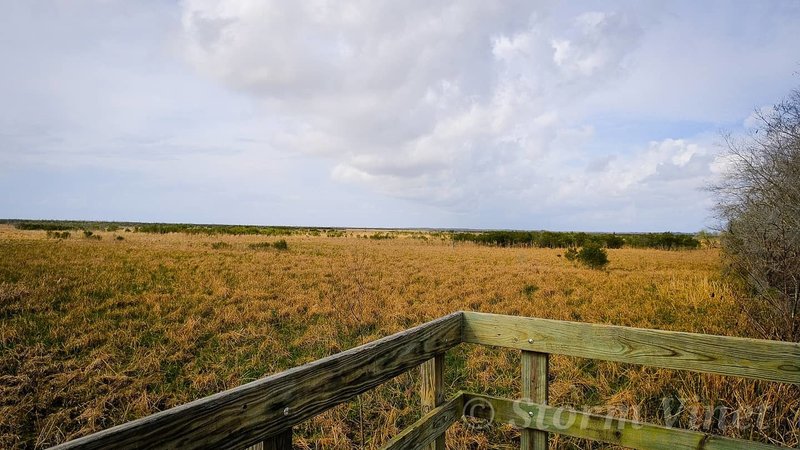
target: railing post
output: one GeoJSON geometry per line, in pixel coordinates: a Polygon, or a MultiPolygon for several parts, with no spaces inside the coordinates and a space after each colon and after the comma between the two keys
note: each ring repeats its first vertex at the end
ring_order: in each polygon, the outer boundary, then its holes
{"type": "Polygon", "coordinates": [[[245,450],[292,450],[292,429],[289,428],[281,432],[266,439],[262,442],[253,446],[249,447],[245,450]]]}
{"type": "MultiPolygon", "coordinates": [[[[522,395],[523,399],[542,404],[547,404],[548,398],[548,367],[549,363],[548,354],[529,351],[522,351],[521,359],[522,375],[522,395]]],[[[523,429],[521,432],[521,450],[546,450],[548,447],[548,433],[545,431],[523,429]]],[[[536,420],[535,416],[532,420],[536,420]]]]}
{"type": "MultiPolygon", "coordinates": [[[[444,371],[444,354],[438,354],[432,359],[425,362],[420,366],[421,374],[421,390],[420,392],[423,415],[444,402],[444,383],[443,379],[444,371]]],[[[432,443],[428,446],[426,450],[445,450],[445,437],[443,433],[432,443]]]]}

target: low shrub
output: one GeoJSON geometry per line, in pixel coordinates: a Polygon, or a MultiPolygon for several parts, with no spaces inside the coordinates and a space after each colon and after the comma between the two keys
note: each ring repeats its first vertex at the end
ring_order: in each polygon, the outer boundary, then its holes
{"type": "Polygon", "coordinates": [[[248,244],[248,248],[255,250],[264,250],[269,248],[273,245],[272,244],[268,242],[261,242],[257,243],[254,243],[248,244]]]}
{"type": "Polygon", "coordinates": [[[539,287],[535,285],[531,284],[526,284],[522,289],[521,291],[526,297],[531,298],[535,292],[539,290],[539,287]]]}
{"type": "Polygon", "coordinates": [[[288,245],[286,241],[287,240],[281,239],[277,241],[273,244],[273,248],[280,250],[286,250],[288,249],[288,245]]]}
{"type": "Polygon", "coordinates": [[[231,244],[224,242],[215,242],[211,244],[211,248],[216,250],[223,249],[227,249],[232,247],[231,244]]]}
{"type": "Polygon", "coordinates": [[[606,250],[596,245],[586,245],[578,251],[576,257],[579,262],[593,269],[601,269],[609,263],[608,256],[606,250]]]}
{"type": "Polygon", "coordinates": [[[84,237],[88,239],[97,240],[101,240],[101,236],[99,235],[94,234],[93,231],[89,230],[83,230],[84,237]]]}

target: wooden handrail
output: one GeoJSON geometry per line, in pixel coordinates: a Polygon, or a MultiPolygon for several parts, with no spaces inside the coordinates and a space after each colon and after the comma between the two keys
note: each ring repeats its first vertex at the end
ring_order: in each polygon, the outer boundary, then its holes
{"type": "Polygon", "coordinates": [[[367,391],[457,345],[461,340],[461,325],[462,313],[458,312],[370,343],[180,406],[59,445],[55,449],[150,449],[165,448],[198,449],[202,448],[239,449],[255,444],[367,391]]]}
{"type": "MultiPolygon", "coordinates": [[[[442,404],[444,353],[461,342],[515,348],[523,351],[523,394],[531,398],[513,404],[546,415],[556,411],[547,405],[547,354],[555,354],[800,384],[800,344],[793,343],[560,321],[469,312],[458,312],[341,353],[155,414],[59,445],[56,449],[212,448],[239,449],[255,445],[265,448],[290,448],[292,427],[421,364],[423,407],[431,410],[387,445],[390,449],[425,446],[440,449],[444,444],[443,432],[463,413],[464,406],[469,400],[480,399],[490,402],[499,414],[495,419],[502,420],[511,400],[461,393],[442,404]]],[[[639,448],[756,448],[760,444],[647,424],[632,423],[643,428],[620,435],[596,430],[596,420],[609,418],[574,412],[591,427],[582,429],[554,430],[550,427],[524,426],[523,448],[544,448],[548,431],[639,448]],[[683,446],[659,445],[652,440],[675,439],[683,446]]]]}
{"type": "Polygon", "coordinates": [[[385,445],[381,450],[420,449],[432,444],[440,438],[444,436],[445,431],[462,416],[464,408],[463,395],[460,391],[454,396],[435,408],[425,414],[417,421],[402,431],[385,445]]]}
{"type": "Polygon", "coordinates": [[[486,407],[465,409],[465,414],[499,423],[508,423],[520,428],[553,432],[573,437],[603,442],[630,448],[649,450],[774,450],[785,448],[746,440],[730,438],[684,429],[667,427],[613,417],[597,415],[520,400],[514,400],[478,394],[462,393],[464,404],[484,403],[486,407]]]}
{"type": "Polygon", "coordinates": [[[800,344],[787,342],[743,338],[572,322],[471,312],[464,312],[463,342],[512,348],[523,350],[675,369],[734,376],[786,383],[800,384],[800,344]]]}

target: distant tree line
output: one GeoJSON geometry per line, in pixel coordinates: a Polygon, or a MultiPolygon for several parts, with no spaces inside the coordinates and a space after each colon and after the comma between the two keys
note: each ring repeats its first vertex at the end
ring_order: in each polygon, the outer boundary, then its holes
{"type": "Polygon", "coordinates": [[[282,236],[291,235],[299,232],[320,231],[316,229],[309,230],[304,228],[273,226],[269,227],[240,225],[208,225],[186,224],[132,223],[70,221],[35,220],[37,221],[24,221],[14,222],[16,229],[27,230],[61,231],[70,230],[95,230],[116,231],[125,226],[127,231],[162,234],[177,233],[215,235],[219,234],[228,235],[251,235],[282,236]]]}
{"type": "MultiPolygon", "coordinates": [[[[700,248],[701,243],[694,235],[668,232],[635,234],[537,231],[508,231],[446,232],[436,231],[430,236],[447,239],[448,235],[456,242],[472,242],[483,245],[506,247],[575,248],[591,245],[612,249],[626,247],[667,249],[667,250],[700,248]]],[[[333,229],[278,226],[180,224],[160,223],[129,223],[37,220],[33,221],[3,222],[12,223],[19,229],[28,230],[63,231],[68,230],[96,230],[115,231],[123,227],[128,231],[159,234],[176,233],[214,235],[242,235],[287,236],[295,234],[338,236],[345,235],[341,230],[333,229]]],[[[394,238],[395,234],[388,232],[375,232],[369,238],[377,240],[394,238]]]]}
{"type": "Polygon", "coordinates": [[[69,222],[60,222],[44,221],[40,222],[22,222],[14,224],[16,228],[22,230],[40,230],[51,231],[74,230],[82,229],[77,223],[69,222]]]}
{"type": "Polygon", "coordinates": [[[231,225],[203,225],[181,224],[146,224],[134,226],[134,231],[137,232],[162,234],[177,233],[215,235],[219,234],[228,235],[255,235],[278,236],[292,235],[299,230],[289,227],[267,227],[253,226],[231,225]]]}
{"type": "Polygon", "coordinates": [[[666,232],[662,233],[629,234],[572,232],[532,231],[488,231],[484,232],[461,232],[453,234],[453,240],[457,242],[473,242],[478,244],[502,247],[576,248],[591,245],[614,249],[628,247],[665,249],[669,250],[698,248],[701,242],[692,235],[666,232]]]}

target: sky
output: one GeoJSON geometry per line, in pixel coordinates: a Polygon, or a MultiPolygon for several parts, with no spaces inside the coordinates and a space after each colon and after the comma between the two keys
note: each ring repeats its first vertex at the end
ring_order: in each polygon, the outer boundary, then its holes
{"type": "Polygon", "coordinates": [[[800,1],[602,1],[324,1],[206,0],[168,1],[64,1],[10,0],[0,7],[0,218],[62,219],[318,226],[529,229],[601,231],[694,231],[715,225],[710,194],[702,189],[725,169],[721,133],[747,133],[754,111],[772,105],[800,85],[800,1]]]}

